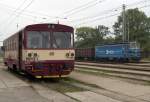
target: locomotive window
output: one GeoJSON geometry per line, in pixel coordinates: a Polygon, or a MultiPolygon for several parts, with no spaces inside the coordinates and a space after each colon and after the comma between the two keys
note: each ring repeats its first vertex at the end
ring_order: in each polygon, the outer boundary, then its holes
{"type": "Polygon", "coordinates": [[[30,48],[50,48],[50,33],[45,31],[29,31],[27,37],[27,47],[30,48]]]}
{"type": "Polygon", "coordinates": [[[137,43],[135,42],[130,42],[130,48],[134,48],[132,49],[138,48],[137,43]]]}
{"type": "Polygon", "coordinates": [[[52,43],[53,48],[72,48],[73,46],[73,39],[72,41],[73,38],[71,33],[67,32],[53,32],[52,37],[53,40],[52,43]]]}

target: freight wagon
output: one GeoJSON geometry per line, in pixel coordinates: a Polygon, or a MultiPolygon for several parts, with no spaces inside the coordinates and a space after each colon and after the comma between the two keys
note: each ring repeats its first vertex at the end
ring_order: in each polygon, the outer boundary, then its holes
{"type": "Polygon", "coordinates": [[[64,25],[58,24],[35,24],[33,25],[29,25],[5,40],[4,41],[3,46],[4,44],[4,62],[6,66],[8,66],[9,71],[10,70],[19,71],[30,74],[31,75],[37,78],[41,78],[60,77],[65,77],[70,74],[73,71],[74,67],[74,58],[75,54],[74,47],[74,33],[73,35],[74,30],[72,27],[64,25]]]}
{"type": "Polygon", "coordinates": [[[77,60],[94,60],[95,58],[95,48],[76,48],[75,51],[75,55],[77,60]]]}

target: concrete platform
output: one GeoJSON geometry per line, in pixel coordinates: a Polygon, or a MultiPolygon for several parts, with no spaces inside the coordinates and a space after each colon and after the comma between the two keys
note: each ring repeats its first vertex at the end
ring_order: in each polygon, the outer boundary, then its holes
{"type": "Polygon", "coordinates": [[[0,91],[0,102],[50,102],[50,101],[44,98],[38,94],[30,87],[16,87],[18,88],[14,87],[16,88],[6,88],[0,91]]]}
{"type": "Polygon", "coordinates": [[[7,70],[4,66],[0,66],[0,102],[76,102],[76,101],[67,96],[60,93],[52,90],[48,88],[46,88],[38,83],[31,83],[33,82],[28,83],[25,81],[24,81],[17,77],[12,73],[8,71],[7,70]]]}
{"type": "Polygon", "coordinates": [[[150,100],[150,93],[146,93],[148,94],[141,95],[136,97],[144,100],[145,100],[149,102],[150,100]]]}
{"type": "Polygon", "coordinates": [[[10,72],[6,70],[8,69],[4,68],[0,68],[0,89],[1,87],[4,88],[9,88],[18,87],[25,86],[29,86],[26,82],[21,80],[21,79],[18,78],[10,72]]]}
{"type": "Polygon", "coordinates": [[[39,95],[29,84],[22,80],[18,78],[9,72],[4,68],[1,67],[0,70],[0,102],[50,102],[49,100],[39,95]]]}

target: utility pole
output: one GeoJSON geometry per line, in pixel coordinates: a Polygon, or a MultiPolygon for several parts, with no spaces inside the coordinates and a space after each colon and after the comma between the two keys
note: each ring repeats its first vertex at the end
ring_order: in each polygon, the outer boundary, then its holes
{"type": "Polygon", "coordinates": [[[122,25],[123,30],[122,39],[124,43],[126,40],[126,22],[125,9],[126,7],[124,3],[123,6],[123,11],[122,15],[123,19],[123,27],[122,25]]]}
{"type": "Polygon", "coordinates": [[[127,42],[131,41],[130,40],[130,37],[129,39],[130,35],[130,27],[129,29],[130,25],[129,20],[128,18],[128,29],[127,38],[127,42]]]}
{"type": "Polygon", "coordinates": [[[19,24],[17,22],[17,29],[18,31],[19,24]]]}

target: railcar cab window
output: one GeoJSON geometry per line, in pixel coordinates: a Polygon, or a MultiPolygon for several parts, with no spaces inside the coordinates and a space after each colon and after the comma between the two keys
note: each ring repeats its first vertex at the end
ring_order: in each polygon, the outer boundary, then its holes
{"type": "Polygon", "coordinates": [[[55,48],[72,48],[73,47],[73,43],[72,38],[73,40],[72,35],[72,34],[68,32],[53,32],[52,37],[53,41],[52,42],[52,47],[55,48]]]}
{"type": "Polygon", "coordinates": [[[41,31],[28,31],[27,36],[27,47],[30,48],[34,48],[32,49],[39,48],[49,48],[50,46],[50,42],[49,44],[50,40],[50,38],[49,34],[50,36],[49,32],[41,31]]]}
{"type": "Polygon", "coordinates": [[[73,46],[73,34],[69,32],[56,32],[40,31],[28,31],[27,34],[27,48],[35,49],[38,48],[72,48],[73,46]]]}

